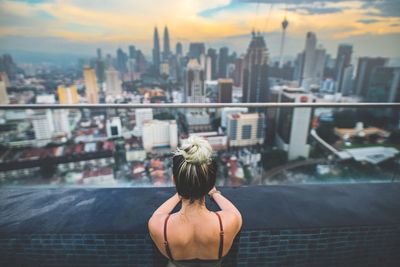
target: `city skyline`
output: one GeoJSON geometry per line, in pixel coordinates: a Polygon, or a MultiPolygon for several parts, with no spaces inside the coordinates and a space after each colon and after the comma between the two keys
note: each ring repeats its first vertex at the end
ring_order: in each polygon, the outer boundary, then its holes
{"type": "Polygon", "coordinates": [[[391,0],[381,1],[306,1],[287,0],[285,4],[278,4],[274,1],[215,1],[208,3],[192,0],[186,1],[178,0],[155,3],[143,3],[123,1],[114,1],[112,5],[98,2],[83,3],[82,1],[29,1],[0,1],[2,22],[0,28],[0,45],[3,52],[24,51],[54,53],[79,53],[89,55],[93,53],[93,47],[101,47],[105,51],[114,51],[121,47],[125,48],[129,44],[134,44],[144,52],[147,57],[151,57],[152,43],[152,30],[156,26],[161,30],[167,25],[172,47],[178,41],[182,42],[186,52],[189,42],[204,41],[208,47],[216,47],[228,45],[230,49],[244,54],[251,30],[255,28],[263,33],[272,57],[279,55],[279,50],[281,31],[281,21],[287,16],[289,23],[286,38],[285,55],[294,57],[303,47],[305,35],[309,31],[314,31],[329,54],[334,54],[338,43],[352,43],[358,53],[354,56],[375,56],[400,57],[397,47],[400,42],[400,3],[391,0]],[[166,10],[174,10],[171,14],[166,10]]]}

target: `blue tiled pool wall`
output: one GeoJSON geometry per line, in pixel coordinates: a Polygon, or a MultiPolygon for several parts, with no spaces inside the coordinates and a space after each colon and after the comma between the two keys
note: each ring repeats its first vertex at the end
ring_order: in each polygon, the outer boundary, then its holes
{"type": "MultiPolygon", "coordinates": [[[[224,261],[223,266],[400,266],[400,225],[380,226],[296,229],[262,230],[242,231],[236,239],[230,252],[224,261]]],[[[161,266],[165,266],[168,261],[160,254],[147,233],[140,234],[22,234],[0,233],[0,266],[161,266]]]]}

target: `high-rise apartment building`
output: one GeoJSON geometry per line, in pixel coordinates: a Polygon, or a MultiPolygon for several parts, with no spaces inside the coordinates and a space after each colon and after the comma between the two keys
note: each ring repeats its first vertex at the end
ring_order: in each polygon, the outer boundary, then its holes
{"type": "Polygon", "coordinates": [[[257,145],[261,145],[264,143],[265,129],[265,118],[263,113],[247,113],[243,114],[228,114],[227,130],[227,134],[229,141],[229,147],[240,147],[257,145]]]}
{"type": "Polygon", "coordinates": [[[243,73],[243,87],[242,102],[248,103],[259,102],[268,102],[269,90],[269,83],[268,79],[269,75],[268,70],[268,52],[266,44],[263,37],[259,34],[253,32],[251,41],[247,50],[247,53],[244,60],[243,73]]]}
{"type": "Polygon", "coordinates": [[[113,69],[110,69],[106,71],[106,91],[107,95],[110,95],[115,97],[122,94],[122,91],[121,80],[120,80],[118,71],[117,71],[113,69]]]}
{"type": "Polygon", "coordinates": [[[67,87],[59,85],[57,89],[59,102],[61,104],[77,104],[79,101],[79,97],[77,91],[77,87],[74,85],[67,87]]]}
{"type": "Polygon", "coordinates": [[[188,63],[184,74],[185,78],[184,95],[184,101],[190,103],[205,103],[205,76],[204,71],[201,67],[199,63],[196,59],[191,59],[188,63]]]}
{"type": "Polygon", "coordinates": [[[96,104],[99,103],[99,94],[96,79],[96,75],[95,71],[92,68],[86,67],[84,69],[84,77],[86,92],[86,96],[88,103],[92,104],[96,104]]]}
{"type": "Polygon", "coordinates": [[[143,135],[142,139],[143,143],[143,148],[148,152],[152,151],[155,148],[161,148],[168,147],[172,150],[175,150],[178,144],[178,136],[177,125],[175,120],[163,121],[159,120],[152,120],[144,123],[143,126],[143,135]]]}

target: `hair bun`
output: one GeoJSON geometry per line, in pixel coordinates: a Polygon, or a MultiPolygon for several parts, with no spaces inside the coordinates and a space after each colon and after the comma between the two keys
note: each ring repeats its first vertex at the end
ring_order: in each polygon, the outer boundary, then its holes
{"type": "Polygon", "coordinates": [[[212,148],[208,141],[201,137],[196,136],[192,136],[187,139],[187,140],[182,146],[182,147],[177,149],[177,151],[174,155],[181,155],[185,158],[186,162],[191,163],[199,164],[208,163],[211,161],[212,152],[212,148]]]}

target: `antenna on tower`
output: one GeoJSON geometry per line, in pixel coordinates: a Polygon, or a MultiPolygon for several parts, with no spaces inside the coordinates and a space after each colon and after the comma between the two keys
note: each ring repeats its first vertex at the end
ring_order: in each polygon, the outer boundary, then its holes
{"type": "MultiPolygon", "coordinates": [[[[287,18],[286,20],[286,15],[285,13],[284,19],[281,24],[282,29],[282,33],[280,49],[280,58],[279,67],[282,68],[283,66],[283,56],[285,40],[286,30],[289,24],[287,18]]],[[[286,14],[286,9],[285,12],[286,14]]]]}

